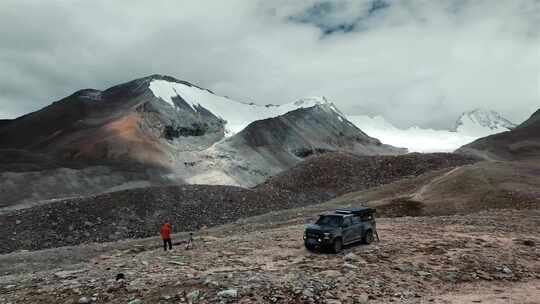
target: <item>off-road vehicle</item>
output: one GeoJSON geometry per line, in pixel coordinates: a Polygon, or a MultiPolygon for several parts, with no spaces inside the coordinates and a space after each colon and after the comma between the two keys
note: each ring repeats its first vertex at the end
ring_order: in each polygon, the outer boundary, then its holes
{"type": "Polygon", "coordinates": [[[327,214],[320,215],[316,223],[307,225],[304,234],[304,243],[306,248],[311,251],[325,249],[329,249],[336,253],[340,252],[343,246],[358,242],[369,244],[373,242],[376,236],[378,241],[378,235],[376,229],[375,215],[376,211],[374,208],[362,207],[363,208],[345,209],[339,209],[327,214]]]}

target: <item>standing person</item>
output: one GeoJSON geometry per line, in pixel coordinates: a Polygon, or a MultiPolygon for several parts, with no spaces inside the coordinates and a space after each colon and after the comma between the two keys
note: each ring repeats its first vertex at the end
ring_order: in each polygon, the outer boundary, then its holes
{"type": "Polygon", "coordinates": [[[167,251],[167,246],[168,244],[169,250],[172,250],[172,242],[170,236],[171,230],[171,226],[169,223],[165,223],[162,227],[160,233],[161,237],[163,241],[164,250],[167,251]]]}

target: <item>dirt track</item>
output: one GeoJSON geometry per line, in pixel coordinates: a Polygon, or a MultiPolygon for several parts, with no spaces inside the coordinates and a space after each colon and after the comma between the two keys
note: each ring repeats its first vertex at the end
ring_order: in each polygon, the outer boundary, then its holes
{"type": "MultiPolygon", "coordinates": [[[[307,253],[302,244],[302,223],[315,214],[293,216],[304,212],[298,209],[242,222],[209,230],[198,236],[195,250],[187,251],[178,246],[171,255],[154,248],[160,241],[155,239],[139,240],[139,246],[127,243],[109,244],[107,249],[88,255],[84,263],[69,265],[64,261],[56,262],[64,268],[50,264],[43,268],[52,268],[31,275],[32,263],[38,267],[45,254],[39,252],[13,254],[0,257],[3,267],[0,279],[0,303],[77,303],[82,297],[95,298],[95,303],[125,303],[138,297],[145,303],[182,303],[197,298],[200,303],[233,302],[246,303],[537,303],[540,296],[540,210],[513,211],[509,210],[488,211],[464,216],[384,218],[379,220],[380,243],[368,246],[354,246],[337,255],[307,253]],[[114,278],[119,272],[126,275],[126,283],[115,283],[114,278]],[[57,272],[67,269],[81,271],[68,275],[57,272]],[[276,217],[290,220],[275,221],[276,217]],[[224,289],[230,292],[219,295],[224,289]]],[[[81,247],[53,249],[49,254],[81,249],[81,247]]]]}

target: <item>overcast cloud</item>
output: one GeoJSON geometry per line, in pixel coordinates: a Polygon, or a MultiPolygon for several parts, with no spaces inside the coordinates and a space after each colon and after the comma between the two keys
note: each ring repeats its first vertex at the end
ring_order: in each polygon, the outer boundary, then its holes
{"type": "Polygon", "coordinates": [[[540,106],[540,0],[409,0],[397,1],[371,0],[299,1],[277,0],[153,1],[61,0],[1,0],[0,5],[0,118],[11,118],[40,108],[81,88],[101,89],[154,73],[171,75],[194,83],[239,100],[279,104],[293,101],[303,96],[322,95],[333,101],[345,112],[352,114],[379,114],[401,127],[416,125],[440,128],[451,126],[460,113],[476,107],[492,108],[515,122],[521,122],[540,106]]]}

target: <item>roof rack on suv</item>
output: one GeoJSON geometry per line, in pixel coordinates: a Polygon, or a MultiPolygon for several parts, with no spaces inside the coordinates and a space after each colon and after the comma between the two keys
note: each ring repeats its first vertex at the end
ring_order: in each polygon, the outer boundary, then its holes
{"type": "Polygon", "coordinates": [[[339,209],[335,210],[335,213],[340,214],[354,214],[356,215],[370,213],[375,213],[376,211],[375,209],[367,207],[361,207],[359,208],[349,208],[339,209]]]}

